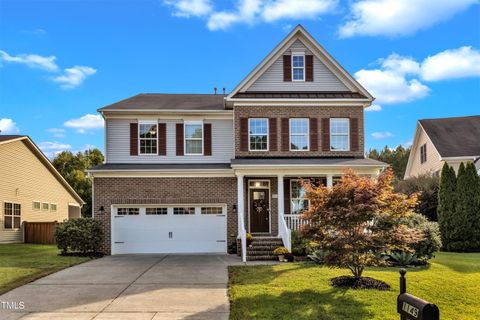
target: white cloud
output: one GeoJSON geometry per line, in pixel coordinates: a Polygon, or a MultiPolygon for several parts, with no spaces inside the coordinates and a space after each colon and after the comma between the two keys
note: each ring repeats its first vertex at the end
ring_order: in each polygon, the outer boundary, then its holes
{"type": "Polygon", "coordinates": [[[79,118],[69,120],[64,123],[65,127],[76,129],[77,133],[86,133],[95,130],[103,128],[104,124],[104,119],[99,115],[87,114],[79,118]]]}
{"type": "Polygon", "coordinates": [[[338,0],[270,0],[266,1],[262,0],[238,0],[232,9],[228,10],[215,10],[212,1],[204,0],[184,0],[178,1],[168,0],[164,0],[165,4],[174,8],[172,15],[185,18],[195,17],[206,18],[208,29],[213,31],[218,30],[225,30],[236,24],[252,24],[260,22],[272,23],[281,20],[310,19],[314,19],[325,13],[329,13],[337,7],[338,0]]]}
{"type": "Polygon", "coordinates": [[[20,131],[16,124],[12,119],[7,118],[4,118],[0,119],[0,134],[16,134],[20,131]]]}
{"type": "Polygon", "coordinates": [[[52,133],[53,136],[57,138],[61,138],[65,137],[65,129],[59,128],[50,128],[46,130],[51,133],[52,133]]]}
{"type": "Polygon", "coordinates": [[[196,17],[204,16],[208,14],[212,11],[212,6],[210,0],[165,0],[164,3],[169,6],[173,7],[173,16],[188,18],[193,16],[196,17]]]}
{"type": "Polygon", "coordinates": [[[387,132],[374,132],[370,135],[375,139],[385,139],[393,136],[394,135],[390,132],[386,131],[387,132]]]}
{"type": "Polygon", "coordinates": [[[338,31],[341,37],[364,36],[376,36],[380,35],[391,36],[401,36],[413,34],[419,30],[426,29],[443,21],[445,21],[477,2],[477,0],[374,0],[360,0],[353,3],[350,8],[350,16],[346,23],[341,26],[338,31]]]}
{"type": "Polygon", "coordinates": [[[376,102],[380,104],[391,104],[411,101],[423,98],[429,93],[430,89],[418,80],[414,79],[409,80],[402,74],[397,73],[391,70],[383,70],[383,69],[367,70],[363,69],[355,73],[356,79],[376,97],[376,102]]]}
{"type": "Polygon", "coordinates": [[[51,72],[58,70],[58,66],[55,62],[56,58],[55,56],[50,56],[46,57],[35,54],[21,54],[13,56],[4,51],[0,50],[0,60],[9,63],[14,63],[23,64],[31,68],[42,69],[51,72]]]}
{"type": "Polygon", "coordinates": [[[44,141],[46,142],[40,142],[39,147],[42,151],[48,158],[52,158],[59,153],[63,151],[69,150],[73,147],[69,144],[67,144],[54,141],[55,142],[44,141]]]}
{"type": "Polygon", "coordinates": [[[365,108],[365,111],[370,112],[381,111],[382,109],[383,108],[379,105],[375,104],[376,105],[372,105],[369,107],[365,108]]]}
{"type": "Polygon", "coordinates": [[[382,67],[388,70],[394,71],[396,73],[404,75],[405,74],[418,74],[420,70],[420,64],[411,57],[404,57],[399,55],[395,53],[393,53],[385,59],[380,59],[379,61],[382,67]]]}
{"type": "Polygon", "coordinates": [[[89,76],[95,74],[97,70],[91,67],[85,66],[76,66],[64,69],[64,74],[54,77],[52,80],[61,84],[62,89],[70,89],[74,88],[78,86],[89,76]]]}
{"type": "Polygon", "coordinates": [[[469,46],[465,46],[457,49],[446,50],[435,55],[430,56],[423,61],[421,69],[421,75],[424,80],[431,81],[435,81],[458,78],[480,76],[480,51],[469,46]]]}

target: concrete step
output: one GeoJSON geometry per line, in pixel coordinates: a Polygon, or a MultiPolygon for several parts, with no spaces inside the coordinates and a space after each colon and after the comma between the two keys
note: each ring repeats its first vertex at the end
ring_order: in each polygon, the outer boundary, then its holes
{"type": "Polygon", "coordinates": [[[272,261],[278,260],[278,257],[274,255],[270,255],[252,256],[248,256],[247,254],[247,261],[265,261],[274,260],[272,261]]]}

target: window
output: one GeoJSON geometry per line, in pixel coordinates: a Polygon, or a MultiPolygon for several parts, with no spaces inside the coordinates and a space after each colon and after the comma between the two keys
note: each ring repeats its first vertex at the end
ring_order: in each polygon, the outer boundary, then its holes
{"type": "Polygon", "coordinates": [[[201,214],[204,215],[208,214],[212,214],[216,215],[223,214],[223,210],[222,207],[202,207],[201,210],[201,214]]]}
{"type": "Polygon", "coordinates": [[[4,205],[4,228],[7,229],[19,229],[21,224],[21,205],[17,203],[9,203],[5,202],[4,205]]]}
{"type": "Polygon", "coordinates": [[[117,215],[139,215],[139,208],[118,208],[117,211],[117,215]]]}
{"type": "Polygon", "coordinates": [[[57,210],[57,204],[52,204],[54,203],[50,204],[50,209],[52,212],[56,212],[57,210]]]}
{"type": "Polygon", "coordinates": [[[333,176],[332,181],[333,186],[334,186],[341,182],[342,178],[341,176],[333,176]]]}
{"type": "Polygon", "coordinates": [[[41,202],[37,201],[34,201],[32,204],[32,208],[35,210],[40,210],[41,208],[41,202]]]}
{"type": "Polygon", "coordinates": [[[249,151],[268,151],[268,119],[264,118],[249,118],[249,151]]]}
{"type": "Polygon", "coordinates": [[[185,208],[174,208],[173,210],[173,214],[176,215],[194,215],[195,213],[195,208],[193,207],[187,207],[185,208]]]}
{"type": "Polygon", "coordinates": [[[249,187],[252,188],[269,188],[269,181],[262,181],[254,180],[250,180],[249,183],[249,187]]]}
{"type": "Polygon", "coordinates": [[[426,144],[423,144],[420,148],[420,160],[421,164],[425,163],[427,160],[426,148],[426,144]]]}
{"type": "Polygon", "coordinates": [[[184,127],[185,133],[184,131],[185,141],[185,150],[186,150],[185,154],[190,155],[203,155],[203,122],[185,122],[184,127]]]}
{"type": "Polygon", "coordinates": [[[302,119],[298,119],[292,118],[294,119],[290,119],[290,151],[309,151],[309,119],[304,118],[302,119]]]}
{"type": "Polygon", "coordinates": [[[330,118],[330,147],[332,151],[349,151],[349,118],[330,118]]]}
{"type": "Polygon", "coordinates": [[[292,77],[293,81],[303,81],[305,80],[304,76],[305,70],[305,59],[304,55],[292,55],[292,77]]]}
{"type": "Polygon", "coordinates": [[[291,210],[291,214],[300,214],[304,211],[308,209],[309,204],[309,200],[305,197],[306,193],[305,190],[298,180],[290,180],[290,188],[291,210]]]}
{"type": "Polygon", "coordinates": [[[146,208],[146,215],[167,215],[167,208],[165,207],[159,207],[155,208],[146,208]]]}
{"type": "Polygon", "coordinates": [[[139,149],[140,147],[139,153],[144,155],[153,154],[157,154],[157,137],[158,139],[157,123],[139,123],[139,149]]]}
{"type": "Polygon", "coordinates": [[[49,203],[42,203],[42,210],[47,211],[49,210],[49,203]]]}

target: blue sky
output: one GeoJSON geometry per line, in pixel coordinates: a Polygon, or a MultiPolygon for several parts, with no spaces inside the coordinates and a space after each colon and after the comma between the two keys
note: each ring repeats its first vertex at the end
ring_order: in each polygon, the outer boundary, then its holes
{"type": "Polygon", "coordinates": [[[3,133],[28,134],[50,156],[62,149],[77,151],[93,146],[103,149],[103,129],[95,109],[142,92],[179,93],[212,93],[214,87],[232,89],[299,22],[355,77],[377,97],[374,110],[366,112],[366,147],[380,148],[387,144],[392,147],[411,142],[417,119],[480,114],[480,8],[478,0],[360,0],[348,1],[326,0],[255,0],[221,1],[210,0],[148,1],[107,0],[97,1],[28,1],[0,0],[0,128],[3,133]]]}

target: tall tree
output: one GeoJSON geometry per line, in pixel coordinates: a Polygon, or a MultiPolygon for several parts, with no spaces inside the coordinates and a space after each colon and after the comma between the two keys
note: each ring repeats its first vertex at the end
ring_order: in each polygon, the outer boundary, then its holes
{"type": "Polygon", "coordinates": [[[477,215],[479,210],[478,205],[478,195],[480,191],[478,188],[478,176],[475,167],[472,162],[465,165],[461,163],[458,173],[456,192],[455,213],[452,217],[452,238],[450,243],[448,244],[447,249],[453,251],[480,251],[480,238],[477,237],[478,233],[476,229],[480,217],[477,215]]]}
{"type": "Polygon", "coordinates": [[[386,145],[380,152],[375,149],[370,149],[367,154],[368,158],[374,159],[385,162],[389,164],[393,170],[395,179],[398,180],[402,180],[404,176],[410,152],[410,148],[405,148],[399,144],[395,149],[391,149],[386,145]]]}
{"type": "Polygon", "coordinates": [[[99,149],[90,149],[83,152],[79,152],[75,154],[69,151],[64,151],[56,155],[52,162],[52,163],[59,172],[86,203],[82,208],[82,216],[91,216],[92,208],[92,185],[85,171],[104,162],[104,157],[99,149]]]}
{"type": "Polygon", "coordinates": [[[440,231],[444,248],[448,250],[450,242],[452,241],[453,224],[453,220],[455,213],[456,185],[456,178],[454,169],[446,163],[442,167],[438,196],[438,204],[437,213],[440,231]]]}

